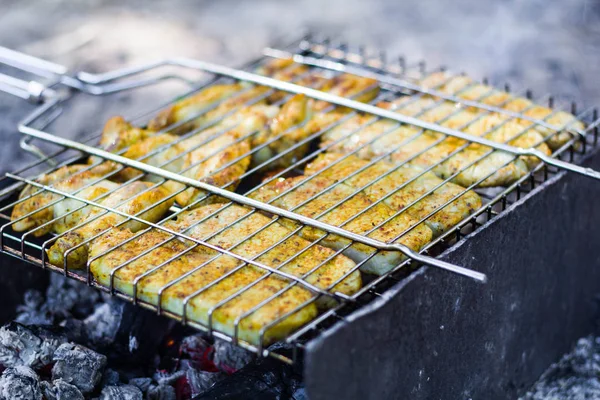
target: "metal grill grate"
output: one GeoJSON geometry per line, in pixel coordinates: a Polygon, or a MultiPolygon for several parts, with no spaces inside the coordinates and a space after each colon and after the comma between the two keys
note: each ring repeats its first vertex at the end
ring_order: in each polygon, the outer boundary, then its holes
{"type": "MultiPolygon", "coordinates": [[[[267,49],[264,57],[239,71],[190,60],[174,60],[97,76],[86,74],[58,78],[62,84],[93,94],[131,89],[157,80],[131,80],[132,76],[162,65],[177,65],[215,73],[215,78],[186,95],[188,99],[217,85],[238,85],[235,90],[177,119],[177,101],[165,105],[151,124],[157,127],[151,138],[175,131],[176,135],[131,161],[128,146],[118,150],[93,148],[100,136],[99,132],[78,143],[49,134],[36,124],[61,104],[62,98],[53,92],[36,89],[45,103],[19,127],[22,134],[63,146],[62,150],[2,179],[0,217],[6,221],[0,229],[1,249],[6,253],[82,281],[264,355],[271,355],[289,363],[294,361],[268,348],[271,343],[284,340],[298,348],[309,338],[378,295],[412,270],[409,265],[429,264],[482,280],[481,274],[433,258],[556,173],[564,168],[593,177],[598,173],[559,160],[567,157],[571,163],[598,143],[597,111],[570,109],[577,117],[558,130],[552,117],[563,115],[557,107],[539,119],[526,113],[545,101],[553,108],[553,98],[534,100],[517,112],[502,107],[520,97],[506,95],[503,102],[485,102],[500,92],[489,88],[474,99],[462,98],[480,86],[474,81],[449,94],[445,85],[457,77],[446,72],[433,88],[422,87],[419,82],[441,71],[428,71],[423,63],[389,65],[381,55],[373,57],[327,41],[303,40],[281,50],[267,49]],[[248,106],[267,102],[274,113],[310,102],[314,116],[280,121],[282,128],[271,124],[267,139],[255,141],[262,133],[253,128],[242,129],[244,122],[223,126],[248,106]],[[74,189],[38,179],[76,162],[86,162],[91,155],[90,162],[60,178],[92,176],[74,189]],[[476,145],[485,150],[445,175],[437,169],[457,155],[469,153],[476,145]],[[502,186],[486,187],[499,171],[524,162],[528,170],[505,179],[502,186]],[[464,174],[501,152],[503,162],[463,183],[464,174]],[[418,160],[451,140],[457,141],[452,149],[430,165],[418,165],[418,160]],[[520,119],[521,126],[505,143],[491,142],[486,138],[520,119]],[[501,121],[476,135],[462,133],[493,114],[501,121]],[[513,141],[534,131],[544,138],[526,148],[513,147],[513,141]],[[83,211],[90,212],[88,220],[74,222],[59,234],[55,225],[83,211]],[[375,152],[370,150],[384,139],[396,137],[403,126],[412,134],[375,152]],[[395,154],[426,136],[431,138],[427,145],[397,160],[395,154]],[[83,194],[105,180],[118,181],[88,199],[83,194]],[[292,57],[296,63],[283,63],[275,72],[264,68],[280,57],[292,57]],[[447,127],[454,117],[472,111],[473,117],[460,125],[447,127]],[[17,232],[14,225],[32,217],[43,220],[17,232]],[[449,105],[454,109],[435,120],[427,114],[449,105]],[[448,221],[449,209],[459,204],[467,208],[448,221]],[[411,114],[401,112],[426,100],[428,105],[411,114]],[[217,163],[209,175],[197,176],[211,162],[217,163]],[[388,192],[377,192],[390,180],[397,184],[388,192]],[[31,209],[15,218],[15,208],[26,205],[31,209]],[[99,227],[83,236],[81,232],[95,222],[99,227]],[[551,158],[539,148],[552,143],[551,158]],[[339,154],[326,162],[314,164],[335,151],[339,154]],[[56,166],[40,172],[46,161],[55,161],[56,166]],[[380,130],[362,140],[362,134],[376,127],[380,130]],[[370,171],[383,165],[386,171],[374,176],[370,171]],[[275,79],[263,78],[254,72],[275,74],[275,79]],[[178,200],[194,190],[190,203],[178,200]],[[394,207],[394,198],[399,194],[404,202],[394,207]],[[230,142],[218,142],[235,130],[230,142]],[[17,197],[26,184],[30,191],[17,197]],[[375,107],[384,103],[394,111],[375,107]],[[47,259],[58,253],[59,262],[47,259]],[[326,93],[338,90],[341,97],[326,93]],[[61,206],[67,214],[56,214],[61,206]],[[43,208],[31,206],[38,200],[43,208]]],[[[27,87],[20,87],[23,97],[30,93],[27,87]]]]}

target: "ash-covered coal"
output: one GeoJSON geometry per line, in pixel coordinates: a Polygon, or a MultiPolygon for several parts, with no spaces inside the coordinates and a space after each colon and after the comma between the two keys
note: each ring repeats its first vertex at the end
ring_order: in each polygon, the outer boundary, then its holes
{"type": "Polygon", "coordinates": [[[82,333],[87,344],[107,355],[109,359],[136,364],[148,362],[173,326],[173,321],[167,319],[145,310],[141,310],[129,303],[110,298],[107,302],[96,307],[95,311],[83,321],[82,333]]]}
{"type": "Polygon", "coordinates": [[[573,351],[567,354],[557,363],[551,366],[534,386],[521,400],[577,400],[600,399],[600,337],[590,336],[579,340],[573,351]]]}
{"type": "Polygon", "coordinates": [[[61,379],[59,379],[52,382],[46,381],[42,381],[41,384],[44,396],[48,400],[84,400],[84,396],[81,392],[77,387],[66,382],[61,379]]]}
{"type": "Polygon", "coordinates": [[[5,367],[14,367],[25,366],[35,368],[39,368],[49,364],[52,360],[53,355],[58,347],[66,341],[66,337],[46,329],[34,326],[30,328],[18,323],[14,322],[0,328],[0,364],[5,367]]]}
{"type": "Polygon", "coordinates": [[[93,312],[94,309],[98,303],[102,302],[102,297],[100,292],[79,282],[69,279],[57,274],[50,274],[50,282],[45,294],[43,294],[36,290],[30,290],[25,293],[24,304],[18,307],[18,315],[15,320],[26,325],[51,325],[70,318],[83,318],[93,312]]]}
{"type": "MultiPolygon", "coordinates": [[[[229,400],[240,399],[303,400],[307,399],[302,380],[301,372],[298,367],[286,365],[272,358],[265,358],[249,364],[243,368],[217,383],[209,390],[197,397],[197,400],[229,400]]],[[[282,354],[285,350],[282,345],[279,350],[282,354]]]]}
{"type": "Polygon", "coordinates": [[[91,393],[101,380],[102,374],[107,362],[106,357],[94,351],[80,345],[69,343],[65,343],[56,350],[53,357],[54,365],[52,369],[52,381],[61,379],[77,387],[83,393],[91,393]]]}
{"type": "Polygon", "coordinates": [[[42,400],[42,393],[38,376],[35,371],[28,367],[24,366],[19,366],[12,368],[8,368],[4,370],[0,379],[0,399],[5,400],[42,400]]]}
{"type": "Polygon", "coordinates": [[[228,342],[223,341],[219,341],[214,344],[214,352],[213,359],[215,366],[221,370],[233,372],[242,368],[251,362],[253,358],[252,354],[239,347],[237,347],[228,342]]]}
{"type": "MultiPolygon", "coordinates": [[[[215,340],[190,329],[174,324],[150,312],[92,290],[77,282],[53,275],[49,289],[44,293],[31,291],[27,293],[24,304],[19,309],[18,321],[0,327],[0,371],[4,370],[0,382],[0,400],[9,399],[79,400],[84,399],[127,400],[131,399],[184,400],[210,392],[226,381],[233,387],[239,378],[241,387],[250,388],[248,372],[238,373],[255,364],[255,357],[250,353],[227,342],[215,340]],[[16,397],[15,387],[27,397],[16,397]]],[[[296,384],[290,374],[277,372],[284,364],[276,362],[270,366],[261,361],[252,376],[256,380],[262,379],[264,388],[271,384],[278,386],[275,390],[278,399],[289,398],[296,384]],[[283,382],[289,375],[293,382],[283,382]]],[[[255,391],[248,390],[241,398],[255,398],[255,391]]]]}
{"type": "Polygon", "coordinates": [[[100,394],[99,400],[143,400],[143,394],[141,390],[137,387],[133,385],[121,385],[119,386],[108,386],[102,389],[101,396],[100,394]]]}

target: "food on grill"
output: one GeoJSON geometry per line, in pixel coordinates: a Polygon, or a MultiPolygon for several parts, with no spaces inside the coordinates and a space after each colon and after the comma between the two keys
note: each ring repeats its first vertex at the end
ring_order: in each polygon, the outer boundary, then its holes
{"type": "MultiPolygon", "coordinates": [[[[371,102],[379,93],[380,88],[376,80],[349,74],[341,74],[327,81],[320,90],[330,93],[334,95],[354,99],[352,100],[363,102],[371,102]]],[[[330,103],[323,101],[316,101],[314,108],[317,111],[323,111],[332,106],[330,103]]]]}
{"type": "MultiPolygon", "coordinates": [[[[521,178],[540,162],[536,157],[519,157],[476,144],[469,144],[463,140],[428,131],[428,135],[441,142],[414,159],[411,163],[426,168],[435,165],[434,172],[445,179],[458,172],[453,181],[464,186],[476,184],[482,187],[507,185],[521,178]]],[[[488,114],[467,110],[457,111],[455,106],[448,102],[436,102],[429,98],[417,99],[406,97],[390,103],[380,105],[406,115],[414,116],[429,122],[433,122],[452,129],[457,129],[474,136],[484,137],[495,142],[508,144],[512,146],[526,148],[535,147],[541,152],[550,155],[551,151],[539,132],[515,120],[511,120],[498,114],[488,114]]],[[[393,153],[391,159],[396,162],[402,162],[408,159],[410,154],[393,153]]]]}
{"type": "Polygon", "coordinates": [[[268,162],[278,155],[283,155],[278,158],[269,163],[269,168],[275,168],[281,166],[285,167],[290,165],[299,158],[306,153],[309,143],[305,143],[299,146],[295,150],[287,152],[284,156],[284,152],[300,142],[308,136],[304,126],[307,121],[311,119],[313,111],[312,110],[313,101],[307,98],[303,95],[296,95],[286,102],[276,116],[269,121],[267,129],[262,130],[252,139],[252,145],[256,150],[253,156],[254,164],[258,165],[268,162]]]}
{"type": "Polygon", "coordinates": [[[381,200],[393,210],[406,212],[416,220],[423,220],[432,231],[435,238],[452,228],[475,211],[481,207],[481,199],[477,194],[452,183],[445,183],[431,172],[424,172],[421,168],[406,166],[397,167],[390,163],[382,161],[371,163],[352,155],[348,156],[334,153],[323,153],[305,168],[305,175],[309,176],[314,175],[327,180],[333,185],[337,182],[342,182],[356,190],[360,190],[373,202],[381,200]]]}
{"type": "Polygon", "coordinates": [[[169,221],[164,224],[166,228],[180,232],[198,240],[205,240],[209,243],[249,259],[260,256],[255,260],[272,268],[276,268],[299,277],[304,275],[307,282],[320,288],[329,290],[334,283],[348,274],[350,275],[334,286],[332,290],[350,295],[359,290],[362,284],[360,274],[357,270],[352,272],[355,266],[351,260],[341,255],[335,255],[330,249],[317,245],[312,245],[301,237],[293,234],[287,229],[262,214],[237,205],[223,206],[219,204],[198,209],[178,215],[177,221],[169,221]],[[267,251],[263,256],[262,251],[267,251]]]}
{"type": "MultiPolygon", "coordinates": [[[[383,242],[398,242],[414,250],[419,250],[431,240],[432,232],[427,226],[405,213],[395,216],[395,212],[384,203],[376,204],[367,196],[342,183],[334,183],[326,178],[298,176],[293,178],[279,178],[262,187],[255,192],[249,194],[250,197],[264,202],[270,202],[274,205],[345,229],[351,232],[365,235],[383,242]]],[[[349,240],[334,234],[327,234],[322,230],[311,227],[303,227],[298,234],[310,241],[318,241],[325,246],[338,250],[343,248],[346,255],[357,263],[362,262],[361,271],[380,275],[395,267],[405,258],[402,253],[395,251],[381,251],[376,253],[372,247],[359,243],[353,243],[349,240]]],[[[278,221],[290,229],[296,229],[298,226],[296,222],[283,218],[278,221]]]]}
{"type": "MultiPolygon", "coordinates": [[[[203,146],[187,154],[183,166],[183,175],[220,187],[235,190],[240,178],[250,165],[250,142],[243,132],[232,130],[225,133],[203,146]]],[[[206,195],[206,191],[189,187],[175,197],[179,205],[185,206],[190,205],[206,195]]],[[[182,184],[174,184],[178,187],[184,188],[182,184]]]]}
{"type": "MultiPolygon", "coordinates": [[[[76,226],[88,217],[94,207],[74,198],[66,198],[53,206],[53,217],[57,220],[52,224],[53,232],[58,233],[63,233],[76,226]]],[[[106,180],[101,181],[85,188],[76,193],[76,197],[83,200],[96,201],[100,202],[103,199],[108,196],[109,192],[113,191],[119,188],[119,184],[106,180]]]]}
{"type": "MultiPolygon", "coordinates": [[[[485,146],[469,143],[463,140],[432,131],[424,131],[414,126],[402,125],[392,120],[376,120],[373,116],[357,115],[324,134],[321,146],[332,151],[346,154],[355,152],[358,157],[368,160],[381,159],[397,164],[406,163],[426,169],[432,167],[435,174],[444,179],[452,177],[452,181],[466,187],[476,184],[481,187],[497,186],[509,184],[526,175],[540,161],[533,157],[523,157],[517,158],[511,154],[499,151],[494,151],[485,146]]],[[[550,155],[550,150],[543,140],[543,136],[537,131],[515,121],[511,121],[496,115],[485,115],[466,110],[458,109],[448,102],[439,102],[427,97],[407,96],[391,103],[383,102],[377,106],[453,129],[458,129],[474,136],[482,136],[493,141],[526,148],[536,146],[538,150],[550,155]]]]}
{"type": "MultiPolygon", "coordinates": [[[[125,216],[94,207],[89,213],[87,218],[76,228],[59,237],[47,252],[49,262],[57,266],[62,267],[67,256],[67,268],[80,268],[86,265],[89,244],[84,242],[97,236],[117,226],[137,231],[146,226],[144,223],[131,219],[127,222],[125,216]],[[68,255],[64,253],[70,251],[68,255]]],[[[127,215],[135,216],[149,222],[157,222],[173,204],[173,200],[169,198],[169,192],[163,186],[155,186],[148,182],[137,181],[121,187],[100,202],[102,206],[113,208],[127,215]]]]}
{"type": "MultiPolygon", "coordinates": [[[[257,104],[264,103],[268,94],[274,91],[267,87],[255,86],[244,83],[213,85],[203,89],[195,94],[178,101],[172,106],[164,110],[149,122],[148,129],[157,131],[167,129],[172,133],[181,134],[199,128],[206,128],[207,124],[232,112],[241,106],[246,106],[252,103],[257,104]],[[188,121],[174,128],[168,128],[172,125],[184,121],[188,121]]],[[[270,76],[282,80],[292,80],[309,70],[303,66],[292,65],[291,60],[275,60],[258,69],[258,73],[270,76]]],[[[269,97],[270,102],[274,102],[277,98],[269,97]]]]}
{"type": "MultiPolygon", "coordinates": [[[[277,107],[262,105],[245,107],[224,121],[181,142],[181,146],[189,152],[182,157],[181,172],[184,176],[234,191],[240,178],[250,165],[250,135],[263,130],[268,122],[278,111],[277,107]]],[[[177,203],[183,206],[191,205],[207,193],[197,188],[187,188],[181,183],[170,181],[166,184],[173,193],[183,191],[176,196],[177,203]]]]}
{"type": "Polygon", "coordinates": [[[175,104],[161,112],[148,123],[148,130],[159,131],[167,129],[172,133],[179,134],[187,132],[197,127],[194,117],[199,116],[208,110],[209,107],[226,98],[240,91],[244,88],[244,84],[239,83],[233,84],[224,84],[212,85],[191,96],[185,98],[176,102],[175,104]],[[172,127],[173,124],[182,122],[187,120],[187,122],[183,123],[176,127],[172,127]]]}
{"type": "MultiPolygon", "coordinates": [[[[569,129],[584,130],[584,124],[571,114],[563,111],[558,111],[535,104],[529,100],[521,97],[517,97],[489,86],[477,83],[465,76],[452,76],[445,72],[440,72],[429,75],[419,83],[425,87],[432,87],[442,92],[470,100],[475,100],[490,105],[521,113],[528,117],[544,121],[561,129],[569,129]]],[[[548,139],[546,143],[553,149],[559,148],[572,138],[571,133],[564,131],[557,132],[524,119],[517,119],[520,123],[526,126],[530,126],[548,139]]]]}
{"type": "MultiPolygon", "coordinates": [[[[143,162],[152,166],[159,167],[172,172],[180,172],[184,161],[178,156],[185,151],[185,147],[180,143],[176,142],[180,137],[167,133],[163,133],[148,137],[131,145],[123,154],[124,157],[143,162]]],[[[131,167],[127,167],[120,171],[115,178],[124,182],[143,175],[143,172],[131,167]]],[[[148,175],[145,179],[151,181],[156,181],[161,179],[152,175],[148,175]]]]}
{"type": "MultiPolygon", "coordinates": [[[[52,230],[52,224],[44,225],[54,218],[53,202],[60,200],[62,196],[49,191],[43,190],[33,185],[26,185],[19,195],[20,202],[13,208],[11,218],[14,230],[20,232],[43,226],[33,232],[34,236],[38,237],[48,233],[52,230]]],[[[117,167],[113,162],[106,162],[95,167],[91,167],[87,165],[76,164],[68,166],[63,166],[51,173],[40,176],[35,182],[43,185],[52,187],[57,190],[68,193],[74,193],[85,186],[99,182],[105,176],[117,167]]]]}
{"type": "MultiPolygon", "coordinates": [[[[208,315],[212,311],[211,327],[233,336],[236,322],[239,318],[238,337],[256,345],[262,342],[267,344],[284,337],[316,316],[318,307],[311,301],[316,296],[311,291],[285,277],[256,266],[246,264],[230,255],[221,255],[216,251],[188,240],[174,239],[170,233],[153,229],[122,245],[126,241],[135,235],[127,229],[115,229],[92,242],[89,255],[96,259],[89,265],[96,280],[106,286],[110,286],[110,274],[114,271],[114,287],[127,294],[134,296],[133,282],[137,280],[137,298],[152,304],[158,304],[158,293],[162,290],[161,307],[179,315],[184,311],[183,304],[186,298],[191,298],[185,312],[189,319],[208,325],[208,315]],[[261,329],[266,329],[263,341],[260,336],[261,329]],[[280,318],[284,318],[273,326],[267,327],[280,318]]],[[[166,228],[212,244],[271,268],[306,279],[310,284],[328,290],[348,272],[349,276],[336,285],[333,290],[348,294],[355,292],[362,286],[359,271],[351,272],[355,264],[342,255],[335,256],[332,250],[308,242],[267,217],[244,207],[212,204],[179,215],[177,219],[164,224],[166,228]]],[[[316,301],[319,307],[328,307],[331,301],[316,301]]]]}
{"type": "MultiPolygon", "coordinates": [[[[156,132],[135,127],[128,122],[121,116],[115,116],[107,121],[103,129],[100,140],[100,148],[107,151],[115,153],[140,141],[156,134],[156,132]]],[[[98,163],[102,161],[99,157],[91,156],[90,159],[90,164],[94,162],[98,163]]]]}

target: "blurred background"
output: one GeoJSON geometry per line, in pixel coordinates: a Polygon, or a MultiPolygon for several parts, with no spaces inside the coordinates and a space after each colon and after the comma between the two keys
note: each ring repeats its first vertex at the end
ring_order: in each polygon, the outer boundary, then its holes
{"type": "MultiPolygon", "coordinates": [[[[188,56],[234,66],[260,54],[263,47],[283,38],[294,38],[306,30],[388,51],[391,57],[402,54],[414,61],[425,59],[432,68],[443,64],[453,70],[466,72],[477,78],[488,77],[493,82],[510,82],[516,88],[526,86],[539,95],[550,93],[569,100],[576,99],[582,105],[600,105],[599,76],[600,70],[600,0],[500,0],[472,1],[460,0],[384,1],[304,0],[292,2],[257,0],[244,2],[237,0],[205,1],[141,1],[57,0],[32,1],[0,0],[0,45],[12,48],[66,65],[75,70],[102,71],[170,56],[188,56]]],[[[0,173],[14,168],[32,157],[14,149],[18,142],[14,126],[32,108],[18,100],[0,93],[0,138],[5,145],[0,150],[0,173]]],[[[78,108],[77,116],[61,127],[61,134],[75,138],[90,126],[89,116],[78,118],[82,113],[103,118],[115,110],[109,107],[106,113],[98,112],[99,104],[78,108]]],[[[116,102],[121,113],[128,103],[121,99],[116,102]]],[[[147,101],[155,96],[146,94],[147,101]]]]}

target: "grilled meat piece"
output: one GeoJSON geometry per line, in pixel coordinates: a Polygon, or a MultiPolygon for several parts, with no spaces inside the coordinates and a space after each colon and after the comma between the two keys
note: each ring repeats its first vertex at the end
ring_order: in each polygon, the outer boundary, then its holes
{"type": "MultiPolygon", "coordinates": [[[[376,204],[367,196],[342,183],[335,183],[328,179],[317,177],[313,177],[305,182],[305,175],[292,178],[280,178],[269,183],[248,196],[264,202],[270,202],[274,205],[345,229],[351,232],[365,235],[383,242],[397,242],[418,251],[432,239],[432,232],[427,226],[405,213],[395,216],[395,212],[384,203],[376,204]],[[287,190],[291,190],[282,196],[287,190]]],[[[344,254],[356,262],[362,262],[361,268],[363,272],[380,275],[386,273],[404,260],[406,256],[396,251],[377,251],[372,247],[359,243],[353,243],[349,240],[334,234],[329,234],[319,229],[311,227],[304,227],[299,234],[307,240],[318,241],[325,246],[338,250],[344,248],[344,254]]],[[[286,219],[278,220],[290,229],[298,228],[297,222],[286,219]]]]}
{"type": "MultiPolygon", "coordinates": [[[[246,171],[250,164],[250,142],[248,138],[244,138],[244,134],[233,130],[225,133],[203,146],[187,154],[183,166],[183,175],[220,187],[226,188],[233,191],[237,187],[240,178],[246,171]]],[[[176,195],[177,203],[183,206],[190,205],[207,195],[206,191],[191,187],[176,195]]],[[[181,184],[169,182],[169,186],[172,191],[176,188],[184,188],[181,184]]]]}
{"type": "MultiPolygon", "coordinates": [[[[135,143],[128,148],[122,156],[145,163],[152,166],[159,167],[172,172],[179,172],[183,165],[183,160],[179,155],[185,151],[185,147],[180,143],[175,142],[180,138],[178,136],[167,133],[152,136],[135,143]]],[[[131,167],[127,167],[120,171],[115,178],[123,182],[131,180],[144,174],[144,172],[131,167]]],[[[158,182],[161,178],[153,175],[149,175],[144,179],[154,182],[158,182]]]]}
{"type": "MultiPolygon", "coordinates": [[[[361,77],[349,74],[341,74],[327,81],[320,89],[321,90],[340,97],[351,98],[356,101],[365,102],[365,103],[371,101],[376,98],[379,93],[379,87],[375,79],[361,77]]],[[[315,111],[323,111],[332,106],[330,103],[322,101],[316,101],[314,107],[315,111]]]]}
{"type": "MultiPolygon", "coordinates": [[[[59,200],[61,196],[49,191],[43,190],[39,193],[40,189],[32,185],[26,185],[19,195],[20,202],[14,206],[10,219],[14,221],[13,229],[18,232],[30,230],[43,225],[52,220],[55,216],[52,202],[59,200]]],[[[35,181],[40,184],[48,186],[67,193],[74,193],[85,186],[102,181],[104,177],[116,169],[116,164],[109,162],[94,167],[78,164],[62,167],[51,173],[40,176],[35,181]]],[[[48,233],[52,230],[52,223],[34,231],[33,235],[38,237],[48,233]]]]}
{"type": "Polygon", "coordinates": [[[442,180],[432,173],[424,171],[416,167],[396,167],[390,163],[382,161],[371,163],[352,155],[348,156],[335,153],[323,153],[305,168],[305,176],[315,175],[333,182],[342,182],[356,190],[360,190],[373,201],[383,200],[392,210],[405,212],[417,220],[422,220],[426,218],[425,222],[436,237],[451,229],[475,211],[481,207],[481,199],[477,194],[452,183],[442,184],[442,180]],[[407,207],[416,200],[415,204],[407,207]]]}
{"type": "MultiPolygon", "coordinates": [[[[298,144],[313,134],[345,115],[347,110],[340,108],[330,112],[323,113],[331,104],[320,101],[314,101],[301,94],[294,96],[283,105],[280,112],[270,123],[268,128],[255,137],[253,144],[254,148],[262,147],[254,155],[253,160],[255,165],[259,165],[270,160],[274,157],[287,151],[294,146],[299,145],[293,150],[268,163],[268,169],[287,167],[302,157],[308,149],[310,143],[298,144]]],[[[329,92],[340,96],[353,97],[358,101],[368,102],[375,98],[379,92],[379,88],[374,80],[343,74],[331,79],[321,78],[315,78],[315,75],[310,75],[299,80],[299,84],[310,87],[317,87],[321,90],[329,92]]]]}
{"type": "MultiPolygon", "coordinates": [[[[53,205],[53,217],[57,219],[52,226],[54,232],[60,234],[76,226],[88,217],[94,207],[74,198],[67,198],[53,205]]],[[[119,186],[118,184],[107,180],[101,180],[101,181],[76,193],[76,197],[80,199],[92,201],[100,201],[106,197],[110,191],[116,190],[119,186]]]]}
{"type": "Polygon", "coordinates": [[[303,95],[296,95],[286,102],[276,116],[269,121],[267,129],[262,130],[252,139],[252,147],[258,150],[253,153],[253,164],[258,165],[269,161],[269,169],[289,166],[297,159],[303,156],[308,149],[309,143],[302,144],[295,149],[276,159],[273,158],[283,153],[310,135],[310,130],[305,129],[305,123],[312,118],[312,107],[313,101],[307,98],[303,95]]]}
{"type": "Polygon", "coordinates": [[[517,121],[523,125],[532,127],[541,134],[544,138],[548,138],[547,143],[553,150],[559,148],[572,138],[572,134],[563,130],[569,128],[582,130],[586,127],[571,114],[567,112],[554,110],[535,104],[529,100],[521,97],[517,97],[489,86],[474,82],[471,78],[464,76],[452,76],[446,72],[439,72],[429,75],[419,83],[425,87],[435,87],[442,92],[470,100],[475,100],[485,104],[499,107],[524,114],[526,116],[545,121],[561,129],[559,132],[537,125],[527,120],[521,119],[517,121]]]}
{"type": "MultiPolygon", "coordinates": [[[[59,237],[53,245],[47,251],[49,262],[56,266],[63,267],[65,260],[65,252],[71,250],[67,257],[67,267],[77,269],[86,265],[88,253],[88,244],[81,244],[87,240],[104,233],[120,224],[123,229],[130,229],[135,232],[146,226],[144,223],[133,220],[126,221],[126,217],[115,213],[107,212],[102,208],[94,207],[89,213],[87,218],[75,229],[70,231],[59,237]]],[[[103,206],[114,208],[127,215],[135,216],[149,222],[157,222],[173,204],[173,200],[168,198],[169,192],[163,186],[153,187],[153,183],[137,181],[120,188],[99,203],[103,206]]]]}
{"type": "MultiPolygon", "coordinates": [[[[181,147],[189,151],[183,158],[181,169],[183,175],[201,181],[231,190],[235,190],[239,179],[247,170],[250,164],[250,141],[253,134],[264,129],[270,118],[277,113],[277,107],[260,105],[243,108],[221,123],[188,138],[181,142],[181,147]]],[[[180,192],[176,198],[178,204],[185,206],[189,205],[206,195],[204,191],[194,188],[185,189],[185,185],[170,180],[166,185],[173,193],[180,192]]]]}
{"type": "MultiPolygon", "coordinates": [[[[270,297],[285,289],[292,282],[288,279],[252,265],[248,265],[233,257],[219,254],[210,248],[200,245],[192,248],[192,241],[176,239],[169,233],[153,229],[123,245],[119,244],[135,235],[127,230],[115,229],[91,243],[90,253],[95,259],[91,263],[91,270],[96,280],[107,287],[110,283],[110,275],[114,270],[114,287],[123,292],[133,296],[133,282],[137,279],[137,297],[152,304],[159,303],[158,293],[162,290],[161,307],[179,315],[184,312],[183,301],[187,296],[191,298],[185,311],[190,320],[208,325],[208,314],[212,310],[212,327],[230,335],[234,334],[236,320],[240,317],[238,337],[256,345],[261,342],[260,331],[266,328],[263,344],[267,344],[284,337],[316,316],[317,308],[314,302],[305,304],[316,296],[300,284],[296,284],[269,301],[270,297]],[[268,325],[296,308],[300,309],[267,330],[268,325]],[[244,314],[262,303],[262,307],[242,318],[244,314]]],[[[306,282],[327,290],[354,267],[354,263],[340,255],[333,257],[333,251],[319,246],[314,246],[263,215],[240,206],[224,207],[220,204],[212,204],[179,215],[177,220],[166,223],[167,228],[229,250],[245,258],[256,258],[256,262],[301,277],[307,273],[306,282]],[[294,255],[305,250],[299,257],[294,255]]],[[[351,294],[361,287],[360,273],[355,271],[335,286],[335,290],[351,294]]],[[[321,307],[327,306],[328,302],[316,300],[321,307]]]]}
{"type": "MultiPolygon", "coordinates": [[[[100,148],[110,152],[115,153],[136,143],[157,134],[153,131],[135,127],[128,122],[121,116],[115,116],[107,121],[103,129],[100,140],[100,148]]],[[[102,162],[102,159],[94,156],[90,156],[89,164],[102,162]]]]}
{"type": "Polygon", "coordinates": [[[237,93],[244,89],[244,85],[239,82],[234,84],[222,84],[212,85],[195,94],[178,101],[170,107],[162,111],[148,123],[148,129],[156,131],[167,130],[172,133],[177,134],[183,134],[197,127],[195,118],[201,115],[211,106],[237,93]],[[170,127],[175,123],[179,123],[188,120],[175,128],[170,127]]]}

